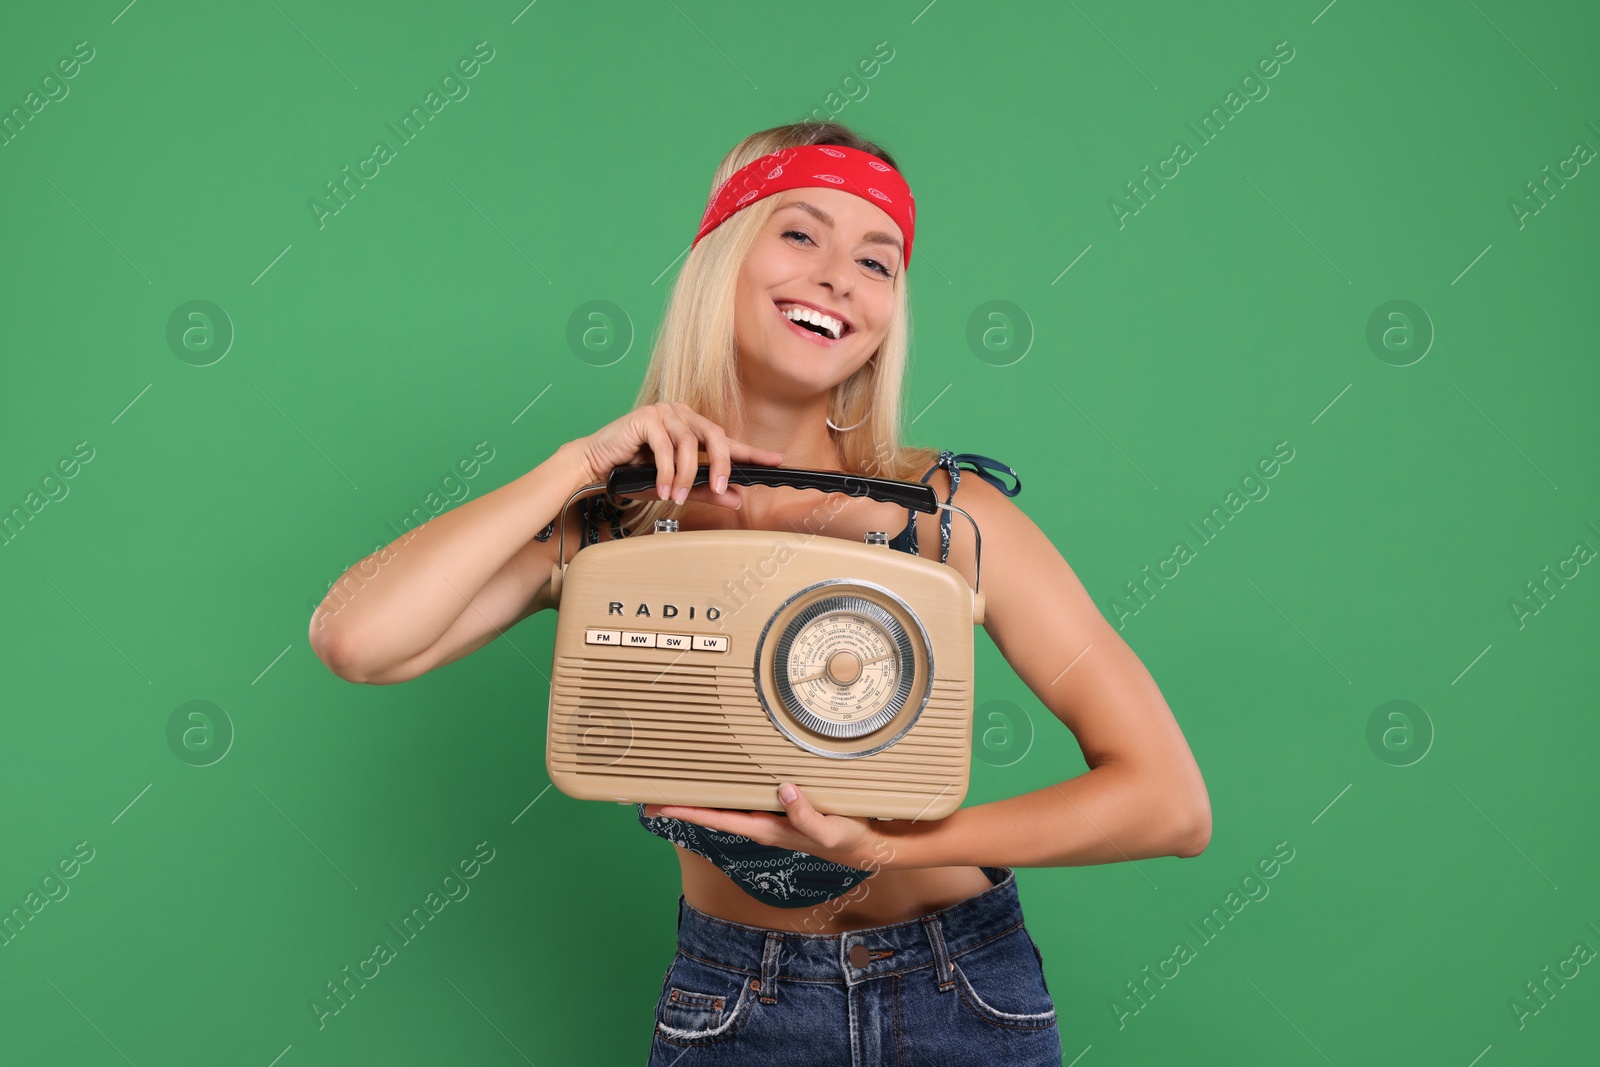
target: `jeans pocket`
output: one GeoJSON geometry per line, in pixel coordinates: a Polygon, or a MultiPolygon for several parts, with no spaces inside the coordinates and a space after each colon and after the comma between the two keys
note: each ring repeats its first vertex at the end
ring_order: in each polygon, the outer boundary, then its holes
{"type": "Polygon", "coordinates": [[[1057,1016],[1054,1004],[1044,980],[1041,957],[1024,928],[1018,927],[1012,932],[969,951],[952,960],[958,991],[963,1002],[974,1015],[994,1025],[1016,1029],[1047,1029],[1057,1025],[1057,1016]]]}
{"type": "Polygon", "coordinates": [[[728,1040],[745,1024],[757,995],[750,987],[750,979],[744,974],[703,963],[680,952],[669,969],[657,1013],[655,1036],[668,1043],[687,1046],[709,1045],[728,1040]]]}

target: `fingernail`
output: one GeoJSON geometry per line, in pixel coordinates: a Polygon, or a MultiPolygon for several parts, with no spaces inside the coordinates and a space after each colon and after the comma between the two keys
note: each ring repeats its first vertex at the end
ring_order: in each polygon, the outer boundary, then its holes
{"type": "Polygon", "coordinates": [[[674,494],[674,498],[677,503],[681,505],[685,502],[688,492],[688,488],[679,488],[674,494]]]}
{"type": "Polygon", "coordinates": [[[664,486],[658,486],[658,495],[660,499],[665,500],[667,497],[668,491],[668,487],[663,485],[664,486]]]}
{"type": "Polygon", "coordinates": [[[719,476],[716,482],[716,491],[719,493],[725,492],[727,485],[727,477],[719,476]]]}

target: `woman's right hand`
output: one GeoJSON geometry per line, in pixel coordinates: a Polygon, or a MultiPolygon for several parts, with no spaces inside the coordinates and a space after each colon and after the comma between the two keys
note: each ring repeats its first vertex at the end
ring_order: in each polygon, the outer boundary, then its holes
{"type": "Polygon", "coordinates": [[[689,499],[739,509],[743,498],[727,484],[732,463],[777,466],[783,455],[730,439],[723,429],[682,402],[661,402],[640,407],[580,440],[591,483],[606,479],[615,467],[648,465],[652,459],[657,470],[657,490],[661,500],[670,496],[680,504],[689,499]],[[703,449],[707,454],[710,484],[691,485],[700,465],[698,454],[703,449]]]}

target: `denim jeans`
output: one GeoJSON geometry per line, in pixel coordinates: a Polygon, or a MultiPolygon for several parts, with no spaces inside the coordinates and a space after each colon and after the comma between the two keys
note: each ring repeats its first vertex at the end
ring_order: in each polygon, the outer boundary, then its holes
{"type": "Polygon", "coordinates": [[[679,897],[678,949],[662,981],[647,1067],[707,1067],[711,1065],[865,1067],[1061,1066],[1061,1039],[1038,948],[1025,927],[1013,869],[983,867],[994,886],[980,894],[914,920],[831,935],[799,934],[736,923],[704,914],[679,897]]]}

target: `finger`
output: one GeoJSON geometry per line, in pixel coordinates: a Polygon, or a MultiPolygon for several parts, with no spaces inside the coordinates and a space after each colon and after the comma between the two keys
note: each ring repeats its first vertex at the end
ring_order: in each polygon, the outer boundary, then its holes
{"type": "Polygon", "coordinates": [[[700,443],[697,432],[685,423],[676,438],[676,457],[677,465],[675,474],[673,498],[680,504],[686,501],[689,491],[693,488],[700,464],[698,456],[700,443]]]}
{"type": "Polygon", "coordinates": [[[705,448],[709,470],[709,484],[715,494],[721,495],[726,491],[731,465],[727,436],[721,427],[707,419],[702,419],[701,432],[705,442],[705,448]]]}
{"type": "Polygon", "coordinates": [[[824,821],[826,817],[816,811],[798,787],[790,783],[783,783],[780,787],[778,798],[782,804],[792,826],[801,833],[815,840],[823,841],[828,831],[824,821]],[[793,800],[785,800],[782,793],[787,789],[794,789],[793,800]]]}
{"type": "Polygon", "coordinates": [[[656,484],[659,499],[666,499],[669,493],[674,470],[672,440],[660,418],[651,418],[647,424],[646,434],[657,471],[656,484]]]}
{"type": "Polygon", "coordinates": [[[736,509],[742,506],[742,497],[729,491],[728,483],[731,473],[732,464],[729,448],[729,440],[725,432],[711,420],[695,415],[693,420],[705,443],[707,474],[707,482],[695,486],[690,490],[689,498],[720,506],[736,509]]]}
{"type": "Polygon", "coordinates": [[[681,504],[680,496],[686,499],[688,490],[692,487],[698,468],[699,435],[694,423],[696,416],[692,408],[679,402],[665,404],[662,413],[663,422],[672,437],[674,452],[674,477],[669,496],[681,504]]]}

